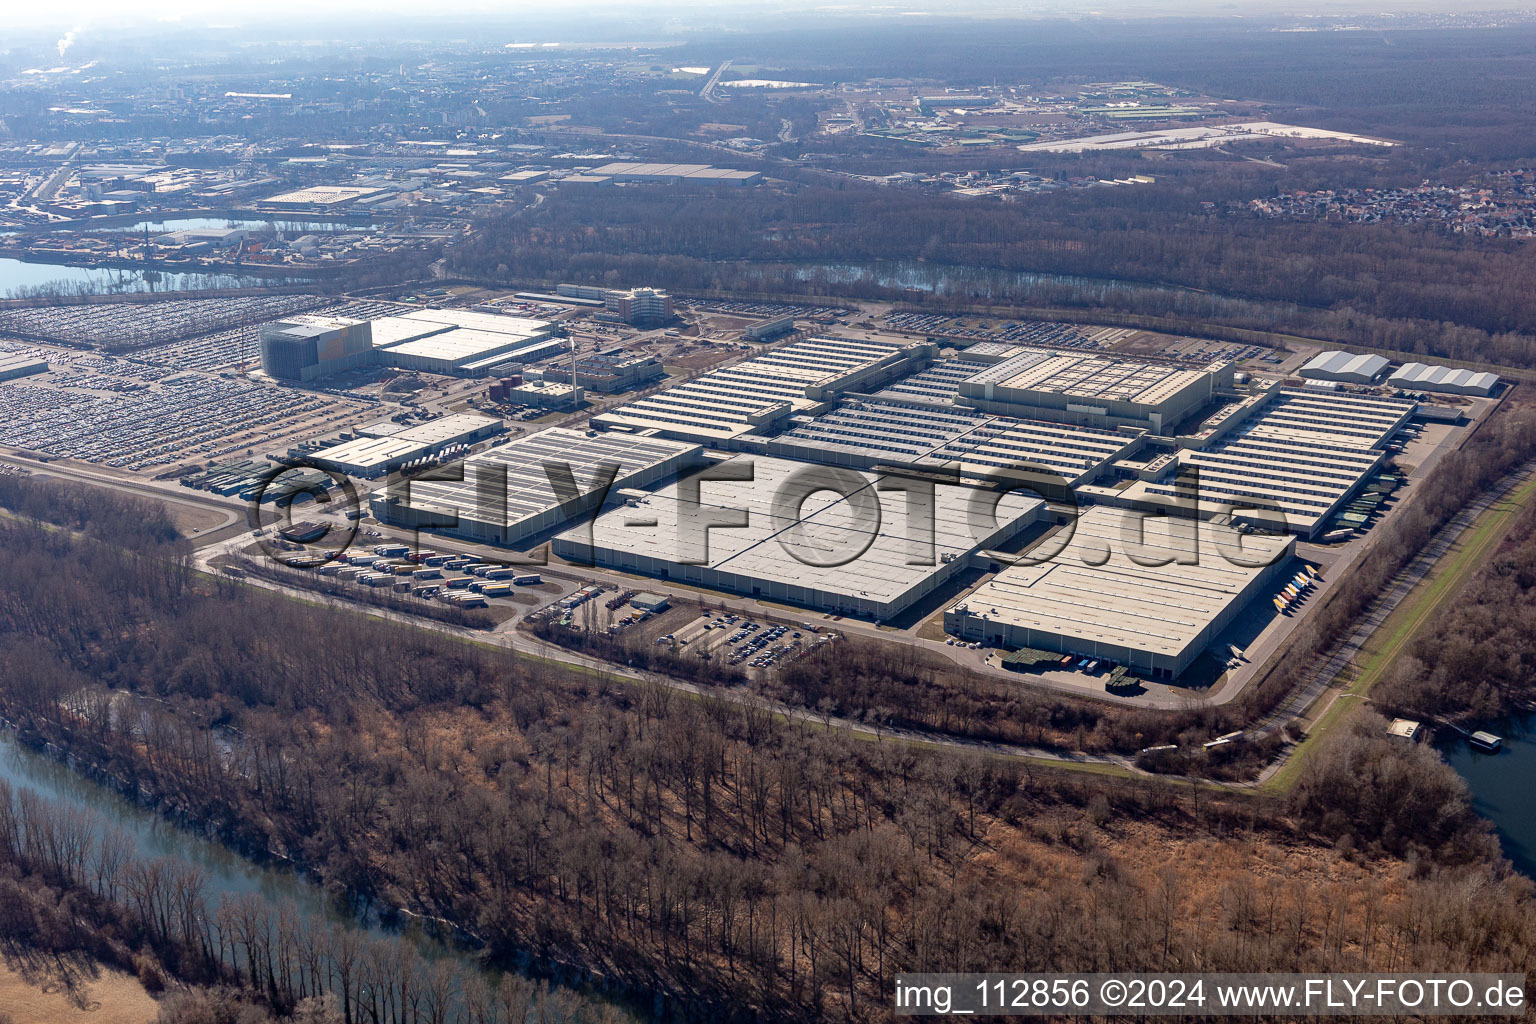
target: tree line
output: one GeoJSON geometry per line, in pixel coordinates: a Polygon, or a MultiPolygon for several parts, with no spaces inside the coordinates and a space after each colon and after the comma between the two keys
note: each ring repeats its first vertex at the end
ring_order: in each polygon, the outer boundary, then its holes
{"type": "Polygon", "coordinates": [[[1225,193],[1192,176],[1168,187],[1103,188],[1031,197],[1026,204],[979,203],[848,180],[806,182],[791,190],[752,189],[705,197],[679,196],[666,189],[559,191],[538,208],[487,219],[447,256],[454,273],[486,282],[646,280],[680,291],[708,290],[895,299],[1083,307],[1317,337],[1340,343],[1384,348],[1430,357],[1533,367],[1529,336],[1536,332],[1536,270],[1519,242],[1468,238],[1408,224],[1331,225],[1219,215],[1200,204],[1225,193]],[[917,289],[882,272],[898,260],[914,265],[928,282],[917,289]]]}

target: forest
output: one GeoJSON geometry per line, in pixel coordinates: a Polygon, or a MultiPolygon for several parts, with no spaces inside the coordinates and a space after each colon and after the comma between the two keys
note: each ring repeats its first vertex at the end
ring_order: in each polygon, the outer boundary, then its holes
{"type": "Polygon", "coordinates": [[[999,205],[848,182],[808,186],[788,194],[758,189],[728,196],[680,196],[661,189],[624,189],[622,195],[563,191],[537,208],[486,222],[447,257],[455,274],[492,283],[574,281],[602,283],[653,281],[678,291],[798,294],[1007,305],[1049,305],[1178,318],[1187,322],[1292,334],[1425,356],[1531,368],[1536,365],[1536,267],[1519,243],[1449,235],[1420,226],[1310,224],[1214,214],[1199,205],[1216,194],[1192,182],[1180,189],[1101,189],[999,205]],[[902,283],[914,265],[936,282],[919,290],[902,283]]]}
{"type": "Polygon", "coordinates": [[[1536,696],[1536,516],[1527,505],[1500,548],[1465,589],[1448,613],[1427,626],[1414,642],[1408,656],[1400,660],[1378,688],[1377,702],[1392,712],[1410,717],[1439,719],[1470,724],[1495,720],[1519,711],[1531,710],[1536,696]]]}
{"type": "MultiPolygon", "coordinates": [[[[974,754],[948,754],[786,723],[765,712],[561,667],[191,574],[179,539],[96,521],[66,486],[20,481],[4,497],[29,514],[0,521],[0,571],[15,583],[0,594],[0,712],[28,745],[54,744],[246,853],[280,852],[357,906],[443,919],[489,964],[527,964],[535,973],[603,979],[603,991],[684,1019],[883,1020],[891,976],[906,969],[1401,970],[1452,963],[1485,970],[1525,969],[1536,935],[1530,882],[1510,872],[1457,777],[1430,752],[1385,742],[1374,719],[1336,736],[1291,796],[1278,799],[1214,785],[1097,778],[974,754]],[[1362,794],[1360,777],[1382,780],[1362,794]]],[[[219,908],[126,913],[122,939],[193,982],[218,977],[219,908]]],[[[243,986],[253,1000],[285,1012],[315,985],[294,938],[291,964],[243,986]]],[[[373,1024],[474,1021],[456,996],[440,1019],[420,992],[387,1015],[342,998],[341,1018],[373,1024]]],[[[26,883],[80,888],[53,865],[0,838],[0,858],[26,883]]]]}

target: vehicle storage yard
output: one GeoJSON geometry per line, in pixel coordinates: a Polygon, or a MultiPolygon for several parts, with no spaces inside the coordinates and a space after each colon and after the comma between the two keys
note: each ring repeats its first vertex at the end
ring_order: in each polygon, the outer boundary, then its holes
{"type": "MultiPolygon", "coordinates": [[[[211,371],[234,367],[242,363],[255,364],[259,353],[259,322],[252,321],[239,326],[132,350],[131,357],[136,360],[187,369],[211,371]]],[[[313,307],[324,309],[326,315],[365,318],[389,315],[409,308],[395,303],[376,301],[349,301],[344,303],[313,307]]]]}
{"type": "Polygon", "coordinates": [[[169,299],[146,303],[134,302],[89,303],[25,307],[0,310],[0,334],[75,345],[97,346],[109,351],[122,351],[272,319],[329,305],[334,301],[318,295],[302,293],[275,295],[246,295],[221,298],[169,299]]]}
{"type": "Polygon", "coordinates": [[[138,471],[209,459],[280,444],[284,439],[330,429],[368,407],[323,396],[194,373],[178,373],[164,367],[96,354],[33,348],[24,351],[47,356],[51,372],[0,385],[0,444],[58,457],[138,471]]]}
{"type": "Polygon", "coordinates": [[[1063,349],[1096,349],[1112,347],[1137,331],[1121,328],[1095,327],[1059,322],[1006,320],[992,317],[931,313],[891,312],[880,321],[888,329],[905,332],[930,334],[950,340],[979,342],[988,341],[1027,345],[1043,345],[1063,349]]]}

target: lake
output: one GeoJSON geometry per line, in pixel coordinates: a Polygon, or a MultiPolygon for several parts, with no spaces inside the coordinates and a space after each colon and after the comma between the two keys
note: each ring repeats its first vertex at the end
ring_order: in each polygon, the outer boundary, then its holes
{"type": "Polygon", "coordinates": [[[1504,737],[1503,749],[1496,753],[1488,753],[1474,748],[1464,739],[1445,729],[1436,745],[1444,757],[1469,785],[1476,811],[1496,824],[1504,851],[1519,871],[1536,878],[1536,805],[1531,796],[1536,783],[1536,716],[1528,716],[1483,727],[1504,737]]]}
{"type": "Polygon", "coordinates": [[[794,277],[801,282],[825,282],[831,284],[871,283],[883,288],[898,288],[927,292],[960,300],[1002,301],[1036,293],[1043,289],[1056,291],[1089,289],[1104,297],[1140,286],[1114,280],[1067,275],[1005,270],[991,267],[950,265],[911,260],[798,265],[794,277]]]}

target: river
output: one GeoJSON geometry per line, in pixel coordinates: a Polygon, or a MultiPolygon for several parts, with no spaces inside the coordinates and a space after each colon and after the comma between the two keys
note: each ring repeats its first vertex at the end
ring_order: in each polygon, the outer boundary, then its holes
{"type": "Polygon", "coordinates": [[[61,285],[66,289],[88,286],[94,291],[121,292],[168,291],[188,291],[294,283],[303,279],[289,279],[233,274],[172,272],[162,270],[35,263],[9,257],[0,259],[0,296],[15,297],[16,290],[36,288],[47,285],[61,285]]]}
{"type": "MultiPolygon", "coordinates": [[[[121,829],[133,843],[135,854],[142,858],[170,857],[190,862],[203,870],[210,905],[221,897],[256,893],[275,903],[292,902],[301,917],[334,922],[373,937],[404,936],[426,961],[452,957],[468,970],[489,970],[493,982],[501,972],[486,968],[479,960],[428,935],[413,921],[400,930],[387,927],[371,916],[363,918],[332,900],[321,887],[291,869],[258,865],[218,842],[180,826],[78,772],[64,762],[31,749],[17,741],[13,730],[0,724],[0,779],[17,789],[26,788],[55,803],[93,813],[121,829]]],[[[650,1014],[621,996],[585,995],[593,1010],[606,998],[624,1011],[619,1020],[662,1019],[659,1013],[650,1014]]],[[[564,987],[566,982],[554,979],[551,987],[564,987]]]]}
{"type": "MultiPolygon", "coordinates": [[[[109,226],[84,228],[87,233],[105,233],[109,232],[137,234],[147,231],[154,234],[178,230],[209,230],[240,229],[264,232],[270,225],[287,234],[365,232],[375,229],[378,225],[371,222],[353,224],[343,221],[294,219],[278,216],[262,219],[215,216],[174,216],[141,220],[135,222],[109,226]]],[[[81,229],[73,227],[58,229],[64,231],[81,229]]]]}
{"type": "Polygon", "coordinates": [[[261,867],[219,843],[195,835],[78,773],[64,763],[34,751],[16,741],[13,730],[0,727],[0,778],[16,788],[29,788],[52,801],[94,812],[117,825],[131,838],[139,855],[148,858],[163,856],[178,858],[194,863],[207,873],[209,895],[258,893],[274,901],[292,900],[305,914],[321,915],[330,920],[349,921],[377,935],[383,932],[332,906],[321,888],[290,871],[261,867]]]}
{"type": "Polygon", "coordinates": [[[1536,782],[1536,715],[1485,726],[1487,730],[1504,736],[1503,748],[1495,753],[1483,752],[1448,730],[1442,731],[1437,747],[1449,763],[1467,783],[1473,795],[1474,809],[1495,824],[1504,851],[1516,868],[1528,876],[1536,877],[1536,807],[1531,794],[1536,782]]]}

